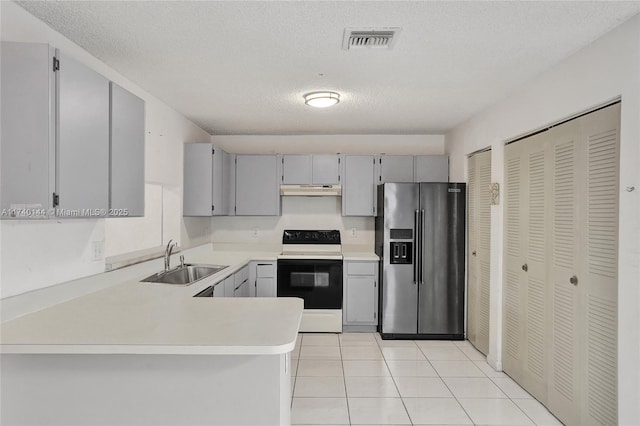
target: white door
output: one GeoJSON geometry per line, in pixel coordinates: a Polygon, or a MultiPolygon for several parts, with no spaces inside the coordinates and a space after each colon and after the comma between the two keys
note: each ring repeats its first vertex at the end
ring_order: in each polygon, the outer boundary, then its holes
{"type": "Polygon", "coordinates": [[[490,186],[491,180],[491,151],[486,151],[472,156],[469,160],[469,170],[468,251],[469,272],[468,283],[468,338],[474,346],[486,355],[489,348],[490,285],[490,248],[491,200],[490,186]]]}

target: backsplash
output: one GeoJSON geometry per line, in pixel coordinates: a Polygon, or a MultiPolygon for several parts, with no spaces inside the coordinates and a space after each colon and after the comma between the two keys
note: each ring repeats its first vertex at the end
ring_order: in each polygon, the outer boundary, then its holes
{"type": "Polygon", "coordinates": [[[219,243],[280,244],[282,240],[283,229],[336,229],[341,231],[342,244],[349,245],[353,244],[370,246],[373,251],[374,241],[374,217],[341,217],[341,197],[304,197],[290,196],[282,198],[282,215],[275,217],[246,216],[230,217],[213,217],[212,222],[212,242],[219,243]]]}

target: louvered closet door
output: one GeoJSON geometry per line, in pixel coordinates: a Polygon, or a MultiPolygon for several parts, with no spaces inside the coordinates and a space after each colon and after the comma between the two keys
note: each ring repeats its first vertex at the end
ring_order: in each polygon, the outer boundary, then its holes
{"type": "Polygon", "coordinates": [[[581,253],[582,264],[577,276],[577,288],[582,294],[582,302],[585,309],[581,332],[587,337],[580,355],[583,362],[581,375],[583,379],[580,424],[589,425],[617,425],[617,296],[618,230],[619,146],[620,103],[580,118],[580,144],[585,147],[584,160],[587,165],[583,200],[580,210],[580,221],[579,246],[587,249],[581,253]]]}
{"type": "Polygon", "coordinates": [[[517,381],[521,381],[524,350],[521,339],[525,331],[524,326],[523,303],[524,291],[522,266],[525,262],[525,255],[522,243],[523,236],[522,231],[528,220],[528,207],[526,161],[522,161],[526,153],[527,145],[520,143],[514,143],[505,147],[505,157],[504,212],[504,254],[503,303],[503,351],[502,358],[504,371],[517,381]]]}
{"type": "Polygon", "coordinates": [[[505,371],[542,402],[546,397],[546,339],[548,323],[547,319],[546,280],[546,211],[549,202],[547,192],[548,171],[545,161],[545,152],[548,148],[548,135],[544,133],[530,137],[526,140],[508,145],[505,149],[506,172],[505,187],[505,268],[504,287],[503,362],[505,371]]]}
{"type": "Polygon", "coordinates": [[[468,285],[469,289],[468,304],[468,338],[474,346],[486,355],[489,347],[490,286],[490,226],[491,222],[490,199],[491,167],[491,151],[486,151],[472,156],[469,160],[469,243],[468,248],[469,270],[468,285]]]}
{"type": "Polygon", "coordinates": [[[505,249],[503,303],[503,362],[505,371],[544,404],[566,425],[617,425],[617,302],[619,142],[620,105],[614,105],[555,127],[547,131],[507,146],[505,150],[505,249]]]}
{"type": "Polygon", "coordinates": [[[490,202],[491,198],[490,188],[491,180],[491,152],[485,152],[478,155],[478,195],[477,202],[478,212],[477,267],[479,295],[478,311],[477,320],[478,324],[477,341],[476,347],[486,355],[489,348],[490,295],[490,241],[491,219],[491,206],[490,202]]]}
{"type": "Polygon", "coordinates": [[[532,137],[527,144],[522,161],[526,163],[522,173],[527,173],[526,186],[523,190],[526,194],[526,221],[521,229],[524,260],[521,270],[521,300],[523,308],[524,332],[520,337],[523,350],[522,367],[522,385],[538,399],[544,401],[547,395],[547,361],[548,309],[546,278],[547,274],[547,226],[548,220],[547,213],[549,202],[550,164],[544,160],[549,148],[549,134],[544,133],[532,137]]]}
{"type": "Polygon", "coordinates": [[[477,154],[468,159],[468,200],[467,205],[468,211],[467,215],[468,231],[468,246],[467,257],[468,261],[467,294],[467,338],[473,345],[477,347],[477,324],[478,302],[477,263],[477,257],[475,256],[477,248],[477,239],[476,235],[477,231],[477,209],[476,205],[477,193],[477,154]]]}
{"type": "Polygon", "coordinates": [[[577,205],[580,194],[580,177],[578,172],[581,168],[579,160],[578,122],[574,120],[557,127],[549,131],[552,143],[551,162],[553,169],[551,224],[551,240],[550,249],[552,256],[549,266],[550,276],[551,323],[548,400],[549,409],[565,423],[579,424],[580,376],[580,298],[578,288],[570,283],[570,277],[576,273],[580,263],[578,240],[580,229],[577,212],[577,205]]]}

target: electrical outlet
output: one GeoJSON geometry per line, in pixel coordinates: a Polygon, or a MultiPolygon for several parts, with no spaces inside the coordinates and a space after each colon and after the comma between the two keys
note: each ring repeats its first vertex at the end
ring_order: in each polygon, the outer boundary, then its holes
{"type": "Polygon", "coordinates": [[[353,238],[357,237],[357,228],[351,228],[350,231],[350,236],[353,238]]]}
{"type": "Polygon", "coordinates": [[[91,253],[91,261],[99,261],[103,259],[104,257],[104,241],[94,241],[92,242],[91,253]]]}

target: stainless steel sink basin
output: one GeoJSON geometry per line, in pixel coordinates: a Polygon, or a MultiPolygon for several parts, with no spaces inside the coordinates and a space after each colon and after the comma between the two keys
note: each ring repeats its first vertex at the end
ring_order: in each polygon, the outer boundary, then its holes
{"type": "Polygon", "coordinates": [[[141,282],[148,282],[181,285],[188,285],[212,275],[228,267],[229,266],[211,265],[200,265],[186,264],[167,271],[162,271],[154,274],[142,280],[141,282]]]}

